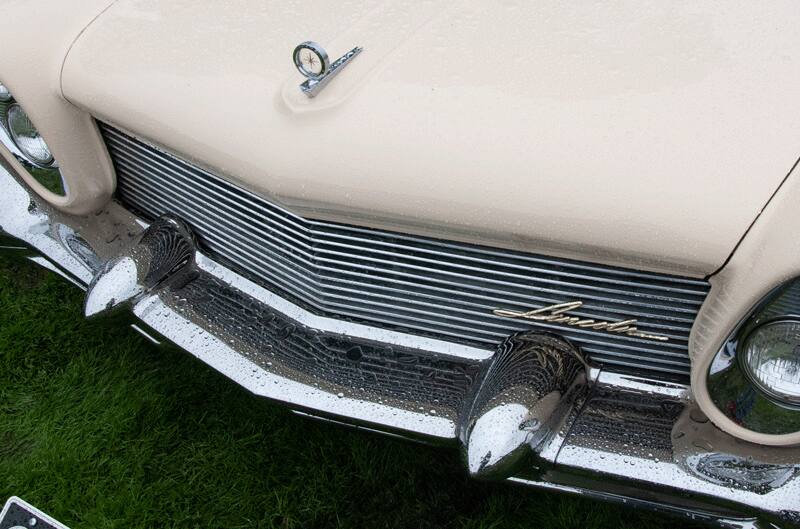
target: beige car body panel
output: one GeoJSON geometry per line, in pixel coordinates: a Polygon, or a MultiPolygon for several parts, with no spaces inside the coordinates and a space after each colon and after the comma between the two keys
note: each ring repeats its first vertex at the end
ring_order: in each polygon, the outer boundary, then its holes
{"type": "MultiPolygon", "coordinates": [[[[107,202],[114,190],[115,180],[111,163],[92,116],[68,103],[61,95],[60,79],[64,59],[75,40],[86,27],[111,4],[114,0],[56,0],[48,1],[10,0],[3,3],[4,12],[15,15],[0,17],[0,33],[3,44],[0,56],[0,81],[6,85],[40,130],[58,163],[68,191],[66,196],[58,196],[46,190],[31,177],[25,180],[36,192],[61,209],[78,214],[84,214],[95,211],[107,202]],[[35,27],[35,38],[31,33],[35,27]]],[[[6,149],[2,147],[3,155],[23,176],[28,174],[6,149]]]]}
{"type": "Polygon", "coordinates": [[[771,291],[783,283],[800,275],[800,238],[794,236],[800,229],[800,182],[794,173],[780,189],[721,272],[710,279],[712,289],[695,322],[690,338],[690,352],[692,360],[692,391],[697,402],[718,426],[732,434],[753,442],[774,445],[800,444],[800,432],[782,435],[768,435],[750,431],[735,423],[717,409],[711,400],[706,387],[707,374],[714,356],[742,319],[771,291]]]}
{"type": "Polygon", "coordinates": [[[235,0],[221,6],[187,0],[119,0],[79,38],[66,60],[62,79],[65,98],[103,119],[194,160],[304,215],[651,270],[703,276],[718,269],[797,159],[800,128],[797,82],[800,58],[786,51],[797,47],[800,12],[792,2],[722,8],[711,2],[567,5],[548,1],[527,9],[521,2],[415,3],[405,6],[392,2],[259,2],[235,0]],[[294,45],[312,38],[325,46],[333,59],[357,44],[365,49],[316,99],[308,100],[297,87],[303,79],[290,60],[294,45]]]}
{"type": "Polygon", "coordinates": [[[539,3],[532,9],[512,0],[498,3],[473,2],[451,6],[429,1],[408,6],[366,0],[357,4],[232,1],[225,6],[179,0],[65,1],[52,0],[35,3],[15,1],[15,10],[32,18],[26,23],[3,22],[4,43],[20,41],[19,48],[0,57],[0,76],[31,114],[63,168],[71,194],[55,205],[76,214],[102,208],[115,185],[108,158],[90,115],[96,116],[169,149],[307,216],[648,270],[711,278],[712,289],[692,333],[693,390],[699,403],[719,427],[736,435],[765,444],[799,444],[800,436],[765,436],[744,430],[718,413],[705,393],[705,374],[713,354],[748,310],[776,285],[800,274],[800,245],[789,234],[800,228],[800,184],[794,175],[781,185],[800,153],[800,11],[793,2],[720,6],[711,2],[586,4],[539,3]],[[358,44],[365,50],[313,101],[297,88],[302,79],[290,61],[294,45],[311,38],[325,45],[332,59],[358,44]],[[46,10],[44,38],[24,39],[25,27],[46,10]]]}

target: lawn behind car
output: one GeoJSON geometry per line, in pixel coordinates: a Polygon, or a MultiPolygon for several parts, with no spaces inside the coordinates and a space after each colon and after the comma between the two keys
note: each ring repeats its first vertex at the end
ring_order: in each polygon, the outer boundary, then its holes
{"type": "Polygon", "coordinates": [[[159,350],[130,329],[84,320],[81,315],[82,292],[50,273],[0,258],[0,502],[16,494],[72,528],[190,528],[194,527],[257,528],[371,527],[448,528],[667,528],[684,522],[574,497],[545,493],[511,485],[480,483],[467,478],[456,451],[423,446],[307,420],[254,397],[185,353],[159,350]]]}

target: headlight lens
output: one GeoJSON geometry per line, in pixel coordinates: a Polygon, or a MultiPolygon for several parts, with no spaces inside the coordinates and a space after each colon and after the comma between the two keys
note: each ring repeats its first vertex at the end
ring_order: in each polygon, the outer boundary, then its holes
{"type": "Polygon", "coordinates": [[[9,131],[13,140],[22,153],[33,163],[40,166],[48,167],[53,165],[54,159],[47,145],[21,106],[14,104],[8,109],[8,121],[9,131]]]}
{"type": "Polygon", "coordinates": [[[9,102],[12,100],[12,96],[9,90],[2,84],[0,84],[0,102],[9,102]]]}
{"type": "Polygon", "coordinates": [[[58,196],[67,196],[67,188],[57,163],[45,141],[31,121],[27,114],[4,85],[0,83],[0,144],[4,145],[32,178],[46,190],[58,196]]]}
{"type": "Polygon", "coordinates": [[[744,341],[742,359],[745,370],[756,386],[773,399],[781,403],[794,406],[800,405],[800,321],[786,320],[767,323],[753,330],[744,341]]]}

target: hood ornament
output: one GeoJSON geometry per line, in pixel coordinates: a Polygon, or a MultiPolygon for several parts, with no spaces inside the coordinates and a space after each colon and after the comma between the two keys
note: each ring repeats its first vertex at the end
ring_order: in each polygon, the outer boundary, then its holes
{"type": "Polygon", "coordinates": [[[294,49],[293,56],[294,63],[299,72],[308,79],[300,85],[300,90],[310,98],[315,97],[327,84],[334,77],[356,56],[364,49],[360,47],[355,47],[332,63],[329,63],[328,55],[320,45],[312,41],[307,41],[300,44],[294,49]]]}
{"type": "Polygon", "coordinates": [[[596,330],[603,330],[610,333],[627,335],[633,337],[659,341],[668,341],[669,337],[657,334],[650,334],[637,329],[637,319],[629,319],[615,322],[599,321],[592,319],[583,319],[578,317],[566,315],[566,312],[580,308],[584,303],[580,301],[557,304],[525,312],[500,309],[493,311],[494,315],[511,318],[517,318],[550,323],[555,323],[596,330]]]}

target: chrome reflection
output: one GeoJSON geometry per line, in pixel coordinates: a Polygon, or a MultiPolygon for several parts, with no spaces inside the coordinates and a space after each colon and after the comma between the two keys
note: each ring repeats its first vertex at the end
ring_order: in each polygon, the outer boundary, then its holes
{"type": "Polygon", "coordinates": [[[559,426],[571,409],[577,393],[586,387],[586,363],[578,349],[564,339],[552,333],[518,333],[502,343],[483,376],[462,429],[461,438],[470,475],[482,478],[506,478],[516,473],[526,457],[537,451],[559,426]]]}
{"type": "Polygon", "coordinates": [[[749,459],[727,454],[713,453],[706,453],[691,456],[686,459],[686,465],[694,474],[713,483],[726,486],[731,485],[762,494],[779,487],[796,476],[798,469],[796,465],[774,465],[758,463],[749,459]]]}
{"type": "Polygon", "coordinates": [[[784,527],[782,523],[800,510],[800,484],[795,469],[800,460],[800,449],[756,445],[739,440],[720,430],[691,402],[683,398],[660,395],[648,390],[609,385],[601,372],[559,452],[555,468],[544,475],[558,483],[624,498],[640,498],[674,508],[694,519],[694,513],[716,514],[718,525],[728,527],[784,527]]]}
{"type": "Polygon", "coordinates": [[[172,217],[162,217],[147,228],[136,242],[131,245],[126,253],[108,262],[94,278],[89,286],[85,300],[84,313],[87,318],[136,301],[169,281],[185,284],[198,274],[193,271],[195,248],[191,232],[181,221],[172,217]]]}
{"type": "Polygon", "coordinates": [[[102,261],[97,255],[86,240],[79,235],[71,228],[63,224],[54,224],[54,231],[58,239],[66,250],[76,259],[87,266],[88,270],[95,274],[104,266],[102,261]]]}
{"type": "Polygon", "coordinates": [[[318,388],[341,398],[384,403],[394,408],[418,413],[422,416],[455,422],[469,395],[469,391],[479,371],[479,363],[465,359],[448,358],[426,351],[347,336],[309,327],[261,303],[256,299],[232,288],[218,278],[203,273],[180,289],[173,285],[159,293],[160,301],[194,325],[209,330],[266,373],[302,381],[306,386],[318,388]]]}
{"type": "Polygon", "coordinates": [[[764,447],[733,438],[717,429],[697,407],[689,405],[675,422],[672,432],[672,442],[675,461],[692,475],[710,483],[737,490],[763,495],[780,489],[796,478],[800,469],[800,448],[790,447],[764,447]]]}

